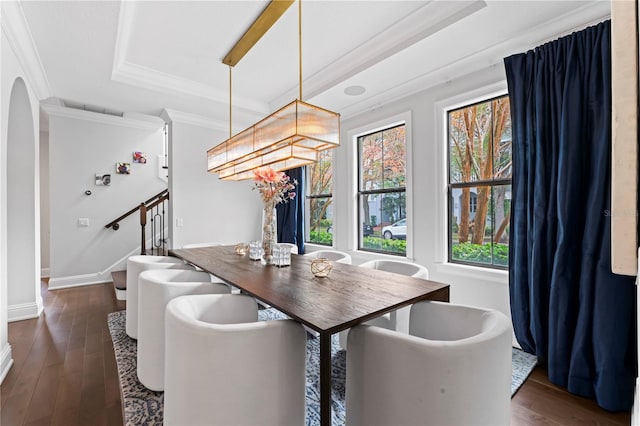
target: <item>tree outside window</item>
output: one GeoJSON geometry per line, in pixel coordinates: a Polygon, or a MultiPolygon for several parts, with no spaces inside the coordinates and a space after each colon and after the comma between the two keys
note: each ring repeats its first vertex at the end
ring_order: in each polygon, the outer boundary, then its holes
{"type": "Polygon", "coordinates": [[[453,262],[504,268],[508,266],[508,243],[511,197],[512,155],[510,110],[507,95],[448,111],[449,201],[449,261],[453,262]]]}
{"type": "Polygon", "coordinates": [[[306,197],[306,210],[308,213],[309,223],[306,240],[311,243],[327,245],[331,246],[333,242],[332,177],[332,152],[327,150],[319,153],[319,158],[317,162],[306,167],[308,187],[308,194],[306,197]]]}
{"type": "Polygon", "coordinates": [[[359,249],[371,251],[402,255],[406,255],[406,157],[405,124],[392,127],[357,137],[358,149],[358,192],[359,212],[358,221],[359,249]]]}

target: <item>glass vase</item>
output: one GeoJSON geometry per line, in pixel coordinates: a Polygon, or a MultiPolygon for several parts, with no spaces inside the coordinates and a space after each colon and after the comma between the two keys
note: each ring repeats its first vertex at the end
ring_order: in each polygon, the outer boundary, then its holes
{"type": "Polygon", "coordinates": [[[262,263],[266,265],[271,265],[274,263],[273,258],[273,250],[274,246],[277,242],[277,233],[276,210],[274,203],[265,203],[263,212],[262,229],[262,242],[263,254],[262,263]]]}

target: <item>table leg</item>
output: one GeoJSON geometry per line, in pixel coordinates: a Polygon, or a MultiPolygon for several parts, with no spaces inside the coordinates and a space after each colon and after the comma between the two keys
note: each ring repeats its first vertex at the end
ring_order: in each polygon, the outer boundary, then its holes
{"type": "Polygon", "coordinates": [[[320,420],[321,426],[330,426],[332,422],[331,415],[331,338],[331,334],[327,333],[321,333],[320,336],[320,420]]]}

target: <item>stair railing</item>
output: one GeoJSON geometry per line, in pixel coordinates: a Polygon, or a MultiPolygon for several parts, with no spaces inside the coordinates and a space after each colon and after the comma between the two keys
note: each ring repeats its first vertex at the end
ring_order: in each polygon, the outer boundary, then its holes
{"type": "Polygon", "coordinates": [[[146,225],[150,221],[152,240],[152,246],[150,249],[150,254],[165,255],[166,251],[165,225],[166,209],[166,203],[169,199],[169,193],[167,188],[137,206],[131,209],[116,219],[105,225],[105,228],[111,228],[116,232],[119,228],[119,222],[138,211],[139,215],[141,230],[141,255],[148,255],[146,247],[146,225]]]}

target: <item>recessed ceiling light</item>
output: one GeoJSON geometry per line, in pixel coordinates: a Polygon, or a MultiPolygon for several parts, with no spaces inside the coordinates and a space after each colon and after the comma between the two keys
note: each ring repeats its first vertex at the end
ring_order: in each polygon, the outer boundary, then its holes
{"type": "Polygon", "coordinates": [[[357,85],[353,85],[355,86],[349,86],[344,89],[344,93],[347,95],[352,96],[357,96],[362,95],[366,91],[365,87],[357,85]]]}

